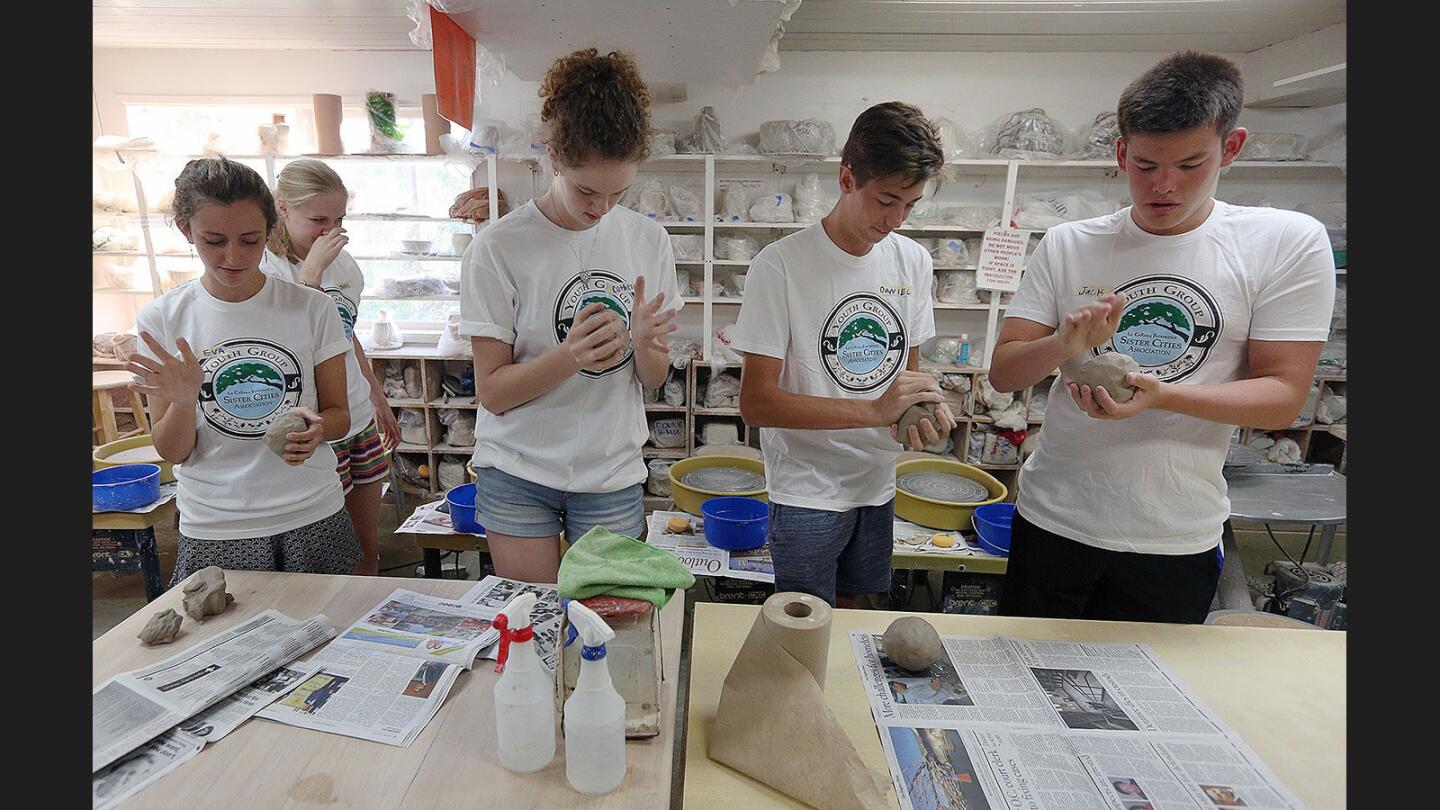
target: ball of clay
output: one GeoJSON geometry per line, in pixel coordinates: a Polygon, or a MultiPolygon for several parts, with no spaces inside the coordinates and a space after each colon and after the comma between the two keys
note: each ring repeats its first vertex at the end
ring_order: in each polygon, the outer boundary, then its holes
{"type": "MultiPolygon", "coordinates": [[[[908,441],[909,426],[917,426],[918,431],[921,420],[928,419],[934,428],[939,431],[940,426],[934,403],[926,402],[913,404],[903,412],[898,423],[898,434],[903,443],[908,441]]],[[[922,442],[924,439],[923,430],[921,434],[922,442]]]]}
{"type": "Polygon", "coordinates": [[[1104,353],[1084,363],[1077,372],[1073,381],[1078,385],[1088,385],[1093,389],[1103,386],[1117,404],[1127,403],[1134,395],[1135,387],[1125,382],[1126,374],[1140,371],[1140,365],[1129,355],[1113,351],[1104,353]]]}
{"type": "Polygon", "coordinates": [[[907,670],[922,671],[939,661],[943,654],[943,648],[938,633],[928,621],[916,616],[904,616],[892,622],[881,637],[885,655],[894,663],[907,670]]]}
{"type": "Polygon", "coordinates": [[[691,528],[690,521],[686,518],[677,516],[669,518],[667,522],[667,531],[671,533],[688,533],[691,528]]]}
{"type": "Polygon", "coordinates": [[[945,548],[949,548],[955,546],[955,539],[951,534],[935,534],[931,541],[934,546],[945,548]]]}
{"type": "Polygon", "coordinates": [[[175,638],[182,621],[182,617],[171,608],[164,611],[155,613],[137,636],[145,645],[154,645],[170,643],[175,638]]]}
{"type": "Polygon", "coordinates": [[[187,615],[196,620],[201,620],[206,616],[222,613],[234,599],[226,590],[226,584],[223,569],[217,566],[209,566],[196,573],[183,589],[182,607],[187,615]]]}
{"type": "Polygon", "coordinates": [[[309,426],[302,415],[293,410],[289,410],[278,416],[266,431],[264,438],[267,447],[277,455],[283,457],[287,440],[287,434],[292,433],[304,432],[309,426]]]}

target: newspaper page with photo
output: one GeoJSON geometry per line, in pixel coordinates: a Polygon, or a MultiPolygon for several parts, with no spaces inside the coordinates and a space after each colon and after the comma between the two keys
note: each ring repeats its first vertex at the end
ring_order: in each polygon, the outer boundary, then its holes
{"type": "Polygon", "coordinates": [[[273,610],[268,610],[214,637],[200,641],[183,652],[142,669],[114,675],[92,691],[92,772],[97,771],[171,728],[333,637],[336,633],[323,614],[302,622],[273,610]]]}
{"type": "MultiPolygon", "coordinates": [[[[517,596],[523,593],[535,593],[537,600],[531,611],[531,622],[535,634],[536,652],[543,666],[553,673],[556,665],[561,614],[558,589],[490,575],[479,582],[460,598],[461,602],[477,605],[498,612],[517,596]]],[[[498,637],[479,653],[479,657],[493,660],[497,658],[499,645],[498,637]]]]}
{"type": "Polygon", "coordinates": [[[774,568],[768,543],[755,549],[743,551],[729,551],[710,545],[705,538],[703,520],[687,513],[675,511],[655,511],[649,516],[645,543],[669,551],[695,576],[724,577],[770,583],[774,582],[774,568]],[[672,519],[677,525],[683,520],[687,528],[680,530],[670,528],[672,519]]]}
{"type": "Polygon", "coordinates": [[[281,697],[320,670],[320,665],[309,662],[282,667],[185,721],[93,774],[92,781],[92,810],[108,810],[152,784],[197,754],[204,746],[223,738],[266,705],[281,697]]]}
{"type": "Polygon", "coordinates": [[[262,709],[258,716],[304,728],[340,734],[401,747],[410,745],[435,715],[461,672],[470,669],[481,650],[499,635],[490,625],[498,611],[484,606],[437,598],[398,588],[313,657],[309,661],[323,669],[297,686],[288,696],[262,709]]]}

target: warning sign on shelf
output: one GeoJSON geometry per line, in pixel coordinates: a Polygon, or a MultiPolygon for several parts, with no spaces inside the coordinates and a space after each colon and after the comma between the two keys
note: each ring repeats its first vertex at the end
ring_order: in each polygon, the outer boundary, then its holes
{"type": "Polygon", "coordinates": [[[987,229],[984,235],[977,268],[976,285],[979,289],[1014,292],[1018,289],[1020,274],[1024,259],[1028,233],[1022,230],[996,227],[987,229]]]}

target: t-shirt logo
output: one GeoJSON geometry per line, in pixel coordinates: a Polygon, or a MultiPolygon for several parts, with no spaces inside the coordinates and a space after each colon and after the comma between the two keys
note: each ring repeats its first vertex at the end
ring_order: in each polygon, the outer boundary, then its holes
{"type": "Polygon", "coordinates": [[[1205,289],[1190,279],[1165,275],[1139,277],[1118,287],[1114,292],[1125,297],[1126,304],[1116,333],[1109,343],[1091,350],[1092,356],[1107,351],[1118,351],[1129,355],[1146,371],[1167,382],[1181,381],[1201,368],[1215,343],[1223,324],[1221,312],[1214,299],[1205,289]]]}
{"type": "Polygon", "coordinates": [[[341,319],[346,339],[349,340],[353,338],[353,333],[358,314],[356,304],[348,298],[340,287],[325,287],[321,290],[333,299],[341,319]]]}
{"type": "MultiPolygon", "coordinates": [[[[634,302],[633,285],[612,272],[600,270],[592,270],[587,273],[578,273],[563,285],[555,306],[556,339],[559,343],[564,341],[573,325],[576,313],[592,303],[599,302],[620,315],[627,331],[629,327],[629,314],[634,302]]],[[[622,368],[632,360],[633,346],[625,351],[612,365],[600,371],[582,370],[581,374],[591,378],[599,378],[610,374],[622,368]]]]}
{"type": "Polygon", "coordinates": [[[873,293],[862,292],[851,295],[840,301],[825,320],[820,336],[820,355],[823,366],[831,378],[846,391],[861,393],[872,391],[887,385],[904,365],[908,343],[902,320],[892,306],[873,293]]]}
{"type": "Polygon", "coordinates": [[[303,388],[303,378],[299,362],[293,352],[272,341],[254,338],[241,338],[222,343],[208,350],[201,361],[202,381],[199,402],[205,420],[219,432],[234,438],[250,440],[262,438],[275,415],[299,404],[303,388]]]}

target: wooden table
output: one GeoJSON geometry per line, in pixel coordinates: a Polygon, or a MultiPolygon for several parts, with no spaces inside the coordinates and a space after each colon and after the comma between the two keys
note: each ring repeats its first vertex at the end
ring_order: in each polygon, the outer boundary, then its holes
{"type": "MultiPolygon", "coordinates": [[[[1016,637],[1148,644],[1192,691],[1231,726],[1310,810],[1346,806],[1346,636],[1344,632],[925,614],[942,635],[988,636],[998,634],[1016,637]]],[[[699,603],[695,607],[691,647],[684,789],[685,810],[700,808],[806,807],[781,793],[705,756],[724,678],[754,621],[758,606],[699,603]]],[[[826,701],[869,769],[888,774],[886,761],[848,637],[850,629],[881,633],[900,612],[835,610],[825,690],[826,701]]],[[[889,801],[900,806],[892,788],[889,801]]]]}
{"type": "MultiPolygon", "coordinates": [[[[684,615],[683,593],[678,592],[661,613],[664,675],[661,734],[654,739],[627,743],[628,771],[622,787],[604,797],[590,798],[572,791],[564,775],[563,740],[557,738],[557,757],[541,772],[521,776],[502,769],[496,757],[492,689],[498,677],[489,661],[460,676],[439,711],[411,747],[400,748],[254,718],[121,806],[128,808],[313,808],[324,804],[337,808],[533,807],[652,808],[669,806],[676,726],[676,699],[684,615]]],[[[143,648],[134,637],[155,610],[180,609],[180,590],[173,589],[93,642],[92,680],[97,685],[110,675],[161,661],[270,607],[297,619],[323,613],[339,631],[398,587],[442,597],[457,598],[476,583],[459,581],[228,571],[226,584],[237,600],[231,609],[198,625],[187,618],[175,643],[152,649],[143,648]]]]}
{"type": "Polygon", "coordinates": [[[153,600],[160,596],[164,589],[154,532],[154,526],[174,520],[177,510],[177,501],[173,498],[148,513],[104,512],[92,514],[92,571],[141,571],[147,600],[153,600]]]}

